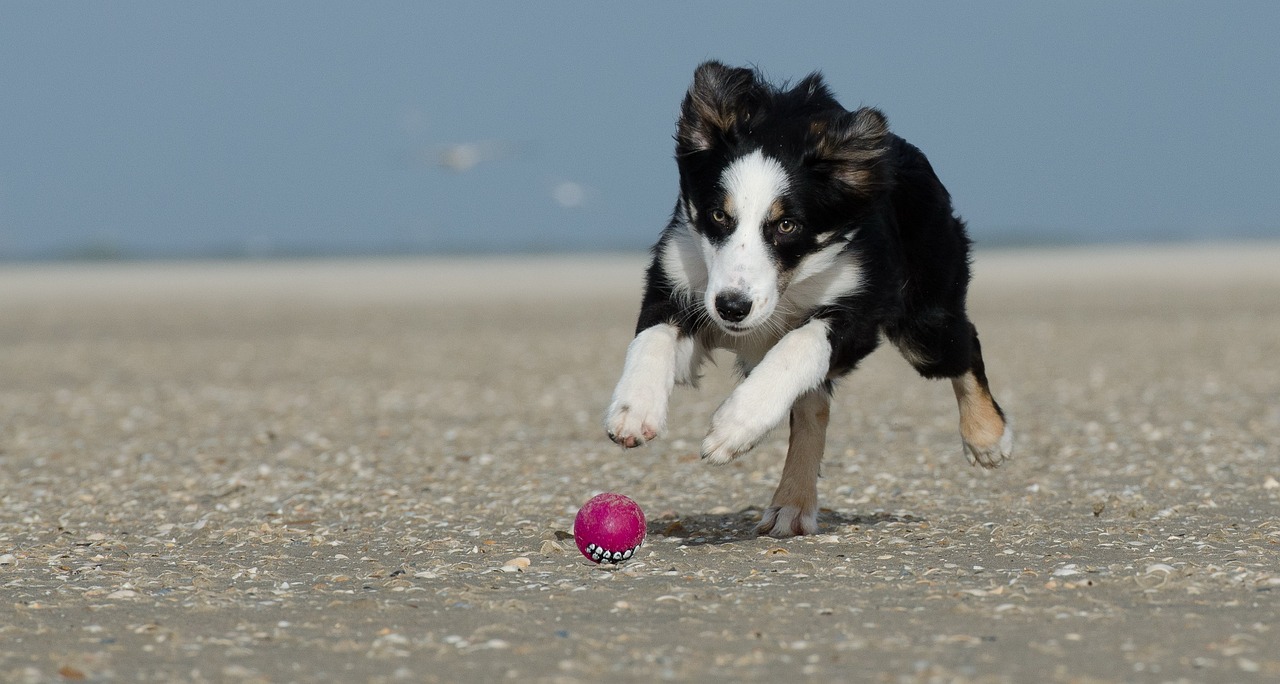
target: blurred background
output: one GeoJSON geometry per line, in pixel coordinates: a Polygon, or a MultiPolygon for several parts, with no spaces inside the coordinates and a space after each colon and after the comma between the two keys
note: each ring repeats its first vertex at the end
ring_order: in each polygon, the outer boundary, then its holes
{"type": "Polygon", "coordinates": [[[981,246],[1280,238],[1280,2],[645,3],[643,10],[600,7],[597,3],[225,2],[38,3],[3,0],[0,4],[0,261],[56,259],[252,258],[340,255],[637,250],[649,246],[668,217],[677,190],[671,138],[678,106],[696,65],[706,59],[754,65],[779,82],[821,69],[845,106],[874,105],[885,110],[895,131],[925,149],[981,246]]]}

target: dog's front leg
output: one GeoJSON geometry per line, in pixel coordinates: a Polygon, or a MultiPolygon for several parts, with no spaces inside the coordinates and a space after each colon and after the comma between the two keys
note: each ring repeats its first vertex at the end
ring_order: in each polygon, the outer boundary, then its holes
{"type": "MultiPolygon", "coordinates": [[[[659,323],[639,332],[628,347],[624,368],[606,413],[605,426],[611,440],[626,448],[637,447],[657,437],[665,428],[669,397],[677,378],[678,367],[696,364],[696,340],[682,335],[673,324],[659,323]]],[[[696,373],[696,369],[683,368],[681,379],[688,382],[684,375],[696,373]]]]}
{"type": "Polygon", "coordinates": [[[713,414],[711,429],[702,445],[702,457],[714,464],[727,464],[755,446],[787,416],[793,405],[802,395],[818,387],[826,380],[830,367],[832,348],[829,338],[829,326],[826,321],[816,318],[783,336],[713,414]]]}

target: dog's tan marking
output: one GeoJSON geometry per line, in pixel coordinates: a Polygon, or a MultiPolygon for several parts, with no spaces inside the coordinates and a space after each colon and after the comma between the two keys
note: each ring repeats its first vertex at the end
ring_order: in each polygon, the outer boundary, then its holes
{"type": "Polygon", "coordinates": [[[960,432],[968,450],[979,464],[985,467],[995,467],[1006,456],[1007,446],[1001,443],[1006,439],[1007,426],[987,388],[979,381],[972,370],[961,376],[951,379],[958,403],[960,419],[960,432]]]}
{"type": "Polygon", "coordinates": [[[776,199],[771,203],[767,219],[768,222],[776,222],[784,217],[784,210],[780,199],[776,199]]]}
{"type": "Polygon", "coordinates": [[[733,196],[729,194],[726,194],[721,207],[726,214],[730,217],[736,217],[736,211],[734,203],[733,196]]]}

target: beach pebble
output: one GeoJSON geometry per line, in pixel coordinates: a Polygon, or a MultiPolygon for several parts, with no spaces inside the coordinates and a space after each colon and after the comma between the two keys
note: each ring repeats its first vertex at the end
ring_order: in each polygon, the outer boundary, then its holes
{"type": "Polygon", "coordinates": [[[565,548],[560,544],[552,540],[544,540],[539,551],[543,555],[561,554],[565,552],[565,548]]]}
{"type": "Polygon", "coordinates": [[[501,566],[500,570],[504,572],[519,572],[530,566],[531,562],[529,558],[521,556],[508,560],[501,566]]]}

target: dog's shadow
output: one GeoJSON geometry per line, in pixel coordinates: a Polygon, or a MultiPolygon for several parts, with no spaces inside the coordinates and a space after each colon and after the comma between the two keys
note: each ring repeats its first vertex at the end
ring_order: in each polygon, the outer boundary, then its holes
{"type": "MultiPolygon", "coordinates": [[[[671,516],[647,521],[647,535],[680,539],[685,544],[691,546],[728,544],[753,540],[759,538],[755,530],[763,511],[758,507],[752,506],[734,513],[713,514],[709,513],[671,516]]],[[[837,534],[850,528],[860,528],[892,522],[922,522],[923,519],[909,514],[899,515],[882,512],[866,514],[855,514],[823,509],[819,513],[819,534],[837,534]]]]}

